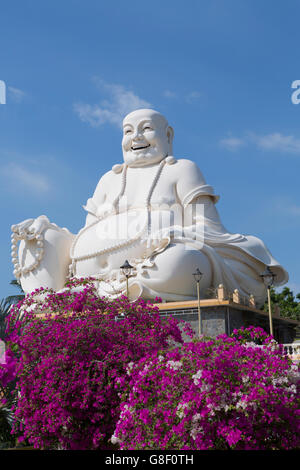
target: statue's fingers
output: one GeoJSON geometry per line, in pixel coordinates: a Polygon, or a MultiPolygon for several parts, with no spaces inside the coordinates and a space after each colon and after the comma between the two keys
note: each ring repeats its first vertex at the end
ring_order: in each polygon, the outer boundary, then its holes
{"type": "Polygon", "coordinates": [[[11,230],[15,233],[19,233],[24,230],[24,228],[31,223],[33,219],[27,219],[27,220],[22,222],[18,224],[13,225],[11,226],[11,230]]]}
{"type": "Polygon", "coordinates": [[[32,224],[34,220],[35,219],[28,219],[26,220],[20,224],[19,225],[19,232],[26,232],[27,230],[32,224]]]}
{"type": "Polygon", "coordinates": [[[25,230],[24,229],[20,229],[18,235],[21,239],[25,239],[27,238],[27,234],[25,230]]]}
{"type": "Polygon", "coordinates": [[[48,225],[43,219],[37,219],[32,225],[32,231],[33,237],[31,238],[37,238],[41,236],[42,234],[42,233],[48,225]]]}
{"type": "Polygon", "coordinates": [[[34,232],[27,232],[27,238],[28,240],[32,240],[36,238],[36,233],[34,232]]]}
{"type": "Polygon", "coordinates": [[[41,231],[42,226],[42,222],[38,219],[36,219],[33,223],[31,227],[32,231],[35,233],[37,233],[41,231]]]}

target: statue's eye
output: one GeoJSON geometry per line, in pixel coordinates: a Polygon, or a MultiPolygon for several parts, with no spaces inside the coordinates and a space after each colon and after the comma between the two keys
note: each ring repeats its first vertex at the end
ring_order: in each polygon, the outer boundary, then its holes
{"type": "Polygon", "coordinates": [[[125,135],[132,133],[132,130],[130,129],[126,129],[124,132],[125,135]]]}
{"type": "Polygon", "coordinates": [[[147,126],[143,128],[144,132],[146,130],[147,131],[151,130],[150,131],[153,129],[149,126],[147,126]]]}

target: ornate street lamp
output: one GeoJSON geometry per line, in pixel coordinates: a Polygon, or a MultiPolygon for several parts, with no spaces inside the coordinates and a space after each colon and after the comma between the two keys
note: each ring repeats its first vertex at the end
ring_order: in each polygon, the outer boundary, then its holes
{"type": "Polygon", "coordinates": [[[133,266],[130,265],[127,259],[125,262],[120,268],[121,269],[123,274],[125,275],[126,279],[126,295],[128,299],[129,297],[128,279],[129,278],[131,274],[131,270],[133,269],[133,266]]]}
{"type": "Polygon", "coordinates": [[[199,269],[198,267],[195,272],[196,273],[193,273],[194,278],[197,284],[197,288],[198,306],[198,322],[199,338],[202,334],[201,319],[200,298],[200,282],[202,278],[203,274],[199,269]]]}
{"type": "Polygon", "coordinates": [[[271,298],[271,294],[270,296],[271,286],[273,285],[276,274],[275,276],[267,265],[265,271],[259,276],[262,277],[264,283],[267,288],[268,300],[269,320],[270,335],[274,336],[273,335],[273,323],[272,319],[271,298]]]}

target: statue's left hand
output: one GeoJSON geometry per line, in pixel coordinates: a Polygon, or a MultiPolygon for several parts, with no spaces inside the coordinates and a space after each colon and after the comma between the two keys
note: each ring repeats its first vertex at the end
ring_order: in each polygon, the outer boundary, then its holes
{"type": "Polygon", "coordinates": [[[25,293],[31,292],[40,287],[47,287],[57,290],[63,287],[67,276],[70,263],[70,248],[74,235],[69,232],[66,228],[61,228],[49,221],[48,217],[42,215],[34,219],[27,219],[11,227],[12,231],[11,242],[11,254],[14,267],[14,275],[19,278],[23,289],[25,293]]]}
{"type": "Polygon", "coordinates": [[[50,222],[47,216],[42,215],[34,219],[28,219],[22,222],[11,227],[12,231],[17,234],[20,238],[24,238],[28,240],[34,239],[38,235],[42,234],[45,229],[49,227],[50,222]]]}

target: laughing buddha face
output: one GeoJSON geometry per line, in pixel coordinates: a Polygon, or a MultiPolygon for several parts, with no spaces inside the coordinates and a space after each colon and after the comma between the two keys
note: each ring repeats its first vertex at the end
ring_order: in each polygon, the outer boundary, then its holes
{"type": "Polygon", "coordinates": [[[147,166],[158,163],[167,156],[172,154],[172,142],[174,133],[172,128],[168,124],[165,118],[159,113],[150,109],[140,109],[127,115],[123,122],[123,134],[122,145],[124,162],[131,167],[147,166]]]}

